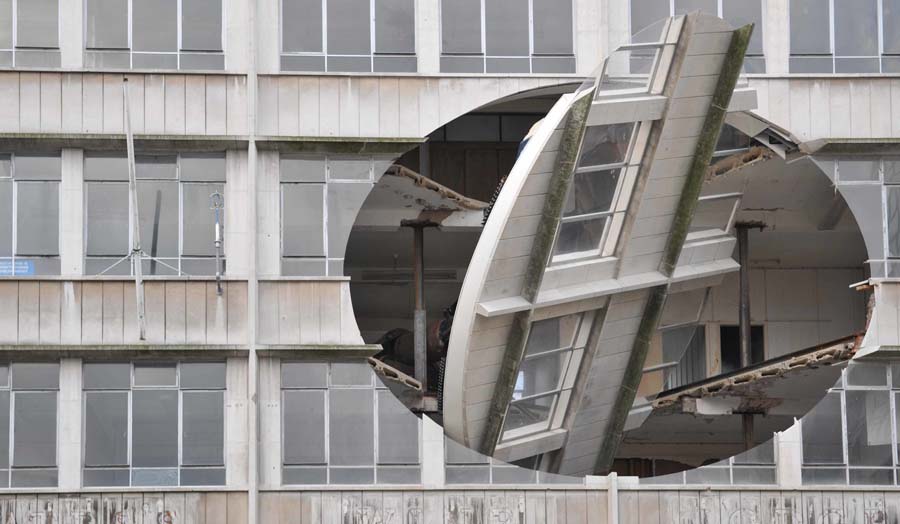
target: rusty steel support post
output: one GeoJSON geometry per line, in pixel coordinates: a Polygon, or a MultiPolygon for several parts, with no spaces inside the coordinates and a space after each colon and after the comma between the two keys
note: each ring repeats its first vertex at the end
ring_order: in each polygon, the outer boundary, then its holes
{"type": "Polygon", "coordinates": [[[754,414],[750,413],[742,413],[743,441],[745,451],[749,450],[755,446],[754,439],[754,414]]]}
{"type": "Polygon", "coordinates": [[[751,365],[752,361],[751,348],[751,325],[750,302],[749,244],[748,233],[749,229],[746,225],[738,224],[736,228],[738,240],[739,260],[740,267],[739,276],[739,323],[740,345],[740,367],[745,368],[751,365]]]}

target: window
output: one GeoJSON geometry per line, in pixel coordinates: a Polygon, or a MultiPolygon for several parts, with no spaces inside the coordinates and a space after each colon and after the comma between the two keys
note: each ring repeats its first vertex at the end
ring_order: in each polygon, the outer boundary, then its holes
{"type": "Polygon", "coordinates": [[[676,364],[666,370],[665,376],[664,391],[703,380],[707,375],[705,325],[689,324],[663,330],[661,338],[662,344],[662,362],[676,364]]]}
{"type": "Polygon", "coordinates": [[[283,275],[302,275],[307,276],[330,275],[342,276],[346,241],[360,207],[369,193],[374,183],[393,161],[388,157],[286,154],[280,157],[281,258],[283,275]]]}
{"type": "MultiPolygon", "coordinates": [[[[720,326],[721,362],[721,373],[724,374],[740,370],[741,368],[740,351],[740,331],[739,326],[720,326]]],[[[764,330],[763,326],[751,326],[751,365],[765,361],[764,334],[764,330]]]]}
{"type": "MultiPolygon", "coordinates": [[[[223,154],[183,154],[159,156],[137,156],[136,169],[141,246],[143,251],[153,259],[144,259],[142,269],[146,275],[212,275],[216,273],[215,252],[215,212],[212,208],[212,194],[224,194],[225,159],[223,154]]],[[[85,196],[86,200],[85,265],[87,274],[131,274],[130,262],[123,259],[131,249],[131,216],[127,177],[127,161],[124,157],[86,154],[84,162],[85,196]]],[[[220,214],[220,223],[224,223],[224,216],[220,214]]]]}
{"type": "Polygon", "coordinates": [[[415,41],[415,0],[281,0],[281,70],[287,71],[394,72],[415,72],[417,68],[415,41]]]}
{"type": "Polygon", "coordinates": [[[573,53],[573,10],[571,1],[541,0],[441,0],[441,71],[448,73],[531,73],[562,74],[575,72],[575,61],[573,53]]]}
{"type": "Polygon", "coordinates": [[[85,65],[90,68],[174,70],[224,70],[222,0],[85,0],[85,65]]]}
{"type": "Polygon", "coordinates": [[[897,460],[898,434],[896,411],[900,370],[899,366],[868,362],[851,362],[837,383],[817,406],[801,420],[803,455],[802,479],[804,484],[895,485],[895,471],[899,465],[897,460]]]}
{"type": "Polygon", "coordinates": [[[487,457],[458,443],[445,436],[445,469],[446,483],[454,485],[472,485],[495,484],[499,485],[528,484],[563,484],[582,485],[585,480],[581,477],[573,477],[537,471],[538,457],[530,457],[512,464],[487,457]]]}
{"type": "Polygon", "coordinates": [[[60,68],[59,33],[59,9],[58,0],[0,0],[0,67],[11,67],[60,68]]]}
{"type": "Polygon", "coordinates": [[[83,364],[84,426],[84,456],[83,485],[89,486],[212,486],[225,484],[224,439],[224,410],[225,362],[194,362],[177,364],[145,363],[87,363],[83,364]]]}
{"type": "Polygon", "coordinates": [[[900,11],[897,0],[863,0],[852,2],[845,2],[838,0],[791,0],[790,27],[791,34],[790,69],[791,73],[859,73],[900,72],[900,49],[896,44],[896,28],[900,11]]]}
{"type": "Polygon", "coordinates": [[[578,161],[565,201],[554,247],[553,263],[566,262],[587,256],[611,256],[618,232],[611,231],[615,215],[623,216],[627,201],[618,202],[626,178],[633,178],[637,175],[638,165],[629,165],[629,150],[637,123],[624,123],[601,126],[589,126],[585,132],[578,161]]]}
{"type": "Polygon", "coordinates": [[[284,362],[281,367],[282,377],[283,485],[335,484],[418,484],[420,479],[419,420],[400,403],[389,390],[375,380],[374,374],[367,364],[346,363],[284,362]]]}
{"type": "Polygon", "coordinates": [[[10,365],[0,365],[0,449],[4,450],[0,455],[0,487],[57,487],[57,401],[59,385],[59,367],[57,363],[14,363],[10,365]]]}
{"type": "Polygon", "coordinates": [[[658,22],[667,17],[699,11],[723,18],[736,28],[751,23],[755,24],[754,29],[744,62],[744,68],[747,73],[765,73],[765,59],[763,55],[763,0],[631,0],[631,33],[633,42],[644,42],[657,41],[662,28],[658,22]]]}
{"type": "Polygon", "coordinates": [[[0,155],[0,276],[23,275],[52,275],[60,273],[59,247],[59,219],[61,167],[60,156],[16,155],[0,155]]]}
{"type": "Polygon", "coordinates": [[[520,363],[512,398],[505,417],[502,441],[508,441],[527,435],[560,427],[583,354],[595,313],[587,312],[535,321],[531,325],[523,359],[520,363]]]}

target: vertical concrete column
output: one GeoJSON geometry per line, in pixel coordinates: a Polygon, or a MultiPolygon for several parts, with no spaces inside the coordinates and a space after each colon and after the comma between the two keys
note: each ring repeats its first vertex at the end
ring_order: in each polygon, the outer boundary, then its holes
{"type": "Polygon", "coordinates": [[[66,69],[79,69],[83,67],[83,1],[61,1],[59,5],[59,41],[61,56],[61,68],[66,69]]]}
{"type": "Polygon", "coordinates": [[[229,488],[240,489],[245,488],[248,482],[248,427],[247,423],[248,415],[248,363],[246,358],[229,358],[226,362],[225,416],[226,422],[225,434],[226,464],[226,484],[229,488]]]}
{"type": "Polygon", "coordinates": [[[57,461],[59,470],[58,485],[61,490],[78,490],[81,486],[82,445],[82,410],[81,405],[82,383],[82,364],[81,359],[73,358],[63,358],[60,362],[60,384],[58,410],[58,440],[57,461]]]}
{"type": "Polygon", "coordinates": [[[418,72],[424,74],[431,74],[440,72],[441,35],[440,28],[440,5],[439,0],[417,0],[415,9],[416,17],[415,23],[416,27],[415,33],[418,72]]]}
{"type": "Polygon", "coordinates": [[[444,435],[443,428],[432,420],[428,415],[421,416],[422,426],[421,448],[422,464],[422,483],[424,488],[442,488],[445,484],[445,470],[444,435]]]}
{"type": "Polygon", "coordinates": [[[228,150],[226,154],[226,182],[224,190],[224,251],[226,259],[226,276],[246,277],[249,271],[250,237],[249,229],[251,220],[249,208],[250,200],[248,173],[248,156],[246,151],[228,150]]]}
{"type": "MultiPolygon", "coordinates": [[[[225,66],[227,71],[237,73],[245,73],[248,69],[250,63],[249,48],[249,37],[248,16],[249,2],[245,0],[225,0],[223,4],[225,29],[225,66]]],[[[256,2],[260,4],[271,4],[276,6],[281,2],[256,2]]],[[[276,38],[278,33],[276,30],[276,38]]]]}
{"type": "Polygon", "coordinates": [[[260,358],[259,363],[259,402],[260,486],[264,488],[278,488],[281,484],[281,437],[282,433],[281,420],[281,387],[280,358],[260,358]]]}
{"type": "Polygon", "coordinates": [[[581,75],[588,75],[596,68],[602,58],[606,55],[610,42],[610,30],[611,21],[608,16],[611,3],[621,4],[612,9],[616,13],[623,11],[627,14],[629,2],[625,0],[575,0],[574,9],[576,72],[581,75]]]}
{"type": "Polygon", "coordinates": [[[281,274],[281,244],[280,233],[281,229],[280,198],[280,173],[279,164],[280,156],[277,151],[260,151],[258,155],[256,184],[257,206],[257,274],[261,276],[277,276],[281,274]]]}
{"type": "Polygon", "coordinates": [[[788,73],[789,69],[790,40],[789,5],[790,0],[764,0],[763,21],[763,44],[766,61],[767,73],[772,74],[788,73]]]}
{"type": "Polygon", "coordinates": [[[784,431],[776,434],[775,438],[776,474],[778,486],[785,489],[799,488],[802,484],[802,447],[800,425],[796,422],[791,427],[784,431]]]}
{"type": "Polygon", "coordinates": [[[280,69],[280,7],[281,1],[263,1],[256,3],[256,10],[257,26],[255,48],[256,73],[263,74],[279,73],[280,69]]]}
{"type": "Polygon", "coordinates": [[[59,221],[59,235],[61,276],[78,276],[83,275],[84,247],[84,194],[83,171],[83,151],[79,149],[63,149],[61,153],[61,164],[62,178],[60,186],[59,221]]]}

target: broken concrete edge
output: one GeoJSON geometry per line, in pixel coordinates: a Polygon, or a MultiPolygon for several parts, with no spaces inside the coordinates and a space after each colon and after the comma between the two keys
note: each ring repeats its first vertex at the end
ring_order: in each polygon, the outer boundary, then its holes
{"type": "Polygon", "coordinates": [[[408,178],[412,180],[415,185],[422,188],[436,192],[441,197],[452,201],[464,209],[479,211],[487,208],[488,203],[468,197],[458,192],[404,166],[394,164],[383,175],[408,178]]]}
{"type": "Polygon", "coordinates": [[[656,409],[671,405],[686,397],[694,398],[730,392],[733,388],[765,380],[779,379],[786,373],[801,367],[815,368],[819,366],[840,365],[849,361],[855,355],[859,345],[859,333],[841,339],[812,347],[760,363],[752,367],[700,381],[696,383],[661,392],[650,404],[656,409]]]}
{"type": "MultiPolygon", "coordinates": [[[[569,109],[552,173],[525,274],[521,296],[533,305],[545,271],[550,259],[562,210],[577,161],[594,92],[593,87],[575,101],[569,109]]],[[[480,453],[491,457],[500,439],[508,406],[511,400],[516,381],[519,365],[525,352],[533,310],[533,306],[527,310],[515,313],[513,323],[494,388],[480,445],[480,453]]]]}
{"type": "MultiPolygon", "coordinates": [[[[721,128],[724,123],[731,97],[740,75],[743,62],[753,29],[753,24],[749,24],[733,31],[718,82],[711,101],[682,192],[660,264],[660,272],[669,277],[673,274],[690,226],[721,128]]],[[[610,470],[623,435],[623,429],[637,392],[652,337],[657,327],[667,293],[667,286],[657,286],[651,290],[612,412],[593,471],[602,474],[610,470]]]]}

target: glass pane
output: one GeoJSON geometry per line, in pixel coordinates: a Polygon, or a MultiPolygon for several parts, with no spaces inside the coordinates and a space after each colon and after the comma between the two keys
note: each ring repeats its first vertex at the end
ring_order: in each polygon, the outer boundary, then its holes
{"type": "Polygon", "coordinates": [[[880,161],[875,158],[870,160],[837,160],[838,174],[841,181],[879,181],[880,161]]]}
{"type": "Polygon", "coordinates": [[[91,49],[101,48],[118,49],[128,49],[128,0],[86,0],[85,23],[86,48],[91,49]]]}
{"type": "Polygon", "coordinates": [[[132,43],[134,51],[177,51],[177,0],[139,0],[132,3],[132,43]]]}
{"type": "Polygon", "coordinates": [[[175,486],[178,482],[178,469],[134,469],[132,473],[132,485],[137,486],[175,486]]]}
{"type": "Polygon", "coordinates": [[[371,180],[371,160],[366,157],[345,158],[337,157],[329,157],[328,162],[329,179],[364,180],[371,180]]]}
{"type": "Polygon", "coordinates": [[[496,56],[527,56],[529,52],[529,0],[484,0],[485,17],[485,38],[486,54],[496,56]]]}
{"type": "Polygon", "coordinates": [[[536,482],[536,471],[528,469],[516,467],[492,467],[492,484],[509,484],[532,483],[536,482]]]}
{"type": "Polygon", "coordinates": [[[557,395],[547,395],[549,396],[514,402],[510,403],[504,423],[504,431],[509,431],[528,426],[536,425],[535,431],[546,429],[557,395]]]}
{"type": "Polygon", "coordinates": [[[776,484],[776,473],[775,468],[761,468],[735,467],[732,474],[734,484],[749,484],[772,485],[776,484]]]}
{"type": "Polygon", "coordinates": [[[148,181],[140,180],[137,184],[138,199],[141,227],[141,248],[151,257],[178,257],[178,218],[179,214],[178,195],[178,183],[174,181],[148,181]]]}
{"type": "Polygon", "coordinates": [[[846,391],[848,455],[849,465],[866,466],[892,466],[892,439],[891,416],[889,398],[889,391],[846,391]]]}
{"type": "Polygon", "coordinates": [[[887,384],[887,368],[884,364],[874,363],[853,362],[848,365],[846,378],[847,377],[847,386],[883,386],[887,384]]]}
{"type": "Polygon", "coordinates": [[[84,176],[85,180],[100,181],[128,181],[128,170],[126,158],[119,156],[95,155],[90,155],[86,154],[84,161],[84,176]]]}
{"type": "Polygon", "coordinates": [[[358,385],[367,386],[372,384],[374,373],[368,364],[344,363],[333,363],[331,366],[331,386],[338,386],[358,385]]]}
{"type": "Polygon", "coordinates": [[[842,56],[870,56],[878,54],[878,35],[877,0],[856,0],[852,2],[834,2],[834,13],[835,55],[842,56]]]}
{"type": "Polygon", "coordinates": [[[282,388],[327,388],[328,365],[324,363],[294,362],[286,362],[281,364],[282,376],[282,388]]]}
{"type": "Polygon", "coordinates": [[[841,421],[841,408],[840,393],[828,393],[802,420],[803,464],[843,464],[843,451],[841,421]]]}
{"type": "Polygon", "coordinates": [[[180,473],[180,486],[220,486],[225,485],[226,473],[224,468],[181,468],[180,473]]]}
{"type": "Polygon", "coordinates": [[[176,368],[175,364],[152,364],[140,363],[134,365],[134,386],[174,386],[177,384],[176,379],[176,368]]]}
{"type": "MultiPolygon", "coordinates": [[[[10,414],[10,391],[0,391],[0,468],[5,469],[9,467],[9,434],[10,422],[9,418],[10,414]]],[[[0,473],[1,478],[5,473],[0,473]]],[[[0,481],[0,485],[4,484],[0,481]]]]}
{"type": "Polygon", "coordinates": [[[573,31],[572,10],[569,4],[565,3],[561,4],[555,0],[532,0],[533,22],[533,46],[534,54],[568,55],[573,53],[573,31]]]}
{"type": "Polygon", "coordinates": [[[396,398],[390,390],[382,390],[377,392],[378,398],[378,460],[379,464],[414,464],[419,462],[419,434],[418,429],[419,419],[396,398]]]}
{"type": "Polygon", "coordinates": [[[59,155],[51,156],[40,156],[16,155],[14,165],[14,178],[17,180],[61,180],[61,158],[59,155]]]}
{"type": "Polygon", "coordinates": [[[181,46],[182,50],[193,50],[222,51],[222,0],[182,0],[182,41],[181,46]]]}
{"type": "Polygon", "coordinates": [[[790,51],[792,55],[813,54],[830,54],[829,7],[829,0],[790,0],[790,51]]]}
{"type": "Polygon", "coordinates": [[[883,46],[883,54],[900,54],[900,0],[882,0],[883,46]]]}
{"type": "Polygon", "coordinates": [[[54,362],[52,363],[12,363],[11,368],[12,388],[17,390],[28,389],[58,389],[59,381],[59,364],[54,362]]]}
{"type": "Polygon", "coordinates": [[[378,483],[383,484],[419,484],[421,477],[420,468],[416,467],[378,467],[377,470],[378,483]]]}
{"type": "Polygon", "coordinates": [[[321,52],[323,39],[322,30],[322,0],[282,0],[282,52],[321,52]]]}
{"type": "Polygon", "coordinates": [[[839,485],[847,483],[846,476],[846,471],[843,469],[802,468],[802,483],[806,485],[839,485]]]}
{"type": "Polygon", "coordinates": [[[57,392],[16,392],[14,399],[14,437],[13,467],[31,467],[56,466],[56,442],[57,392]]]}
{"type": "Polygon", "coordinates": [[[374,468],[330,468],[330,484],[370,484],[374,482],[374,468]]]}
{"type": "Polygon", "coordinates": [[[0,211],[0,241],[0,257],[8,257],[12,255],[13,245],[12,247],[13,209],[13,182],[8,179],[4,180],[0,180],[0,211]]]}
{"type": "Polygon", "coordinates": [[[855,469],[851,468],[849,471],[849,481],[850,485],[890,485],[894,483],[893,474],[893,470],[889,469],[855,469]]]}
{"type": "Polygon", "coordinates": [[[326,179],[326,163],[324,157],[299,155],[295,156],[282,155],[280,158],[280,176],[282,182],[324,182],[326,179]]]}
{"type": "Polygon", "coordinates": [[[201,181],[222,182],[226,182],[226,164],[225,155],[221,153],[204,154],[180,155],[179,168],[179,178],[183,181],[201,181]]]}
{"type": "Polygon", "coordinates": [[[718,484],[729,484],[731,481],[729,468],[715,467],[700,467],[702,468],[692,469],[685,471],[685,477],[686,482],[691,483],[718,484]]]}
{"type": "Polygon", "coordinates": [[[16,255],[34,255],[55,256],[59,254],[59,182],[18,182],[16,187],[17,197],[17,238],[16,255]]]}
{"type": "Polygon", "coordinates": [[[481,0],[456,0],[454,1],[440,1],[441,11],[442,53],[482,53],[481,40],[481,0]]]}
{"type": "MultiPolygon", "coordinates": [[[[137,467],[162,467],[178,465],[178,390],[134,390],[132,394],[132,466],[137,467]]],[[[139,476],[135,470],[135,480],[139,476]]]]}
{"type": "Polygon", "coordinates": [[[887,207],[888,251],[888,255],[892,257],[900,257],[900,187],[886,187],[887,199],[887,207]]]}
{"type": "Polygon", "coordinates": [[[58,482],[58,470],[54,468],[52,469],[28,470],[13,470],[11,482],[12,487],[56,487],[58,482]]]}
{"type": "Polygon", "coordinates": [[[283,392],[284,401],[283,412],[283,430],[284,440],[283,445],[283,464],[326,464],[325,435],[325,391],[308,391],[296,390],[283,392]]]}
{"type": "Polygon", "coordinates": [[[749,450],[735,456],[733,462],[736,464],[775,464],[774,451],[774,440],[769,440],[764,443],[757,446],[749,450]]]}
{"type": "Polygon", "coordinates": [[[324,467],[282,467],[282,483],[285,485],[294,485],[327,484],[327,469],[324,467]]]}
{"type": "Polygon", "coordinates": [[[574,216],[592,213],[609,211],[612,205],[620,175],[621,169],[607,170],[575,173],[563,209],[563,216],[574,216]]]}
{"type": "Polygon", "coordinates": [[[282,184],[282,254],[288,256],[324,256],[324,184],[282,184]]]}
{"type": "Polygon", "coordinates": [[[181,389],[224,389],[226,385],[226,362],[205,362],[203,363],[183,363],[180,370],[181,376],[181,389]]]}
{"type": "Polygon", "coordinates": [[[754,23],[754,27],[747,53],[753,55],[759,55],[763,54],[763,39],[764,29],[762,21],[762,0],[723,0],[722,6],[723,10],[722,17],[726,20],[734,27],[740,27],[750,23],[754,23]]]}
{"type": "MultiPolygon", "coordinates": [[[[13,20],[12,7],[12,0],[0,0],[0,48],[5,49],[12,49],[13,45],[13,31],[12,24],[13,20]]],[[[0,474],[0,478],[4,475],[0,474]]]]}
{"type": "Polygon", "coordinates": [[[573,346],[574,338],[582,314],[573,314],[532,322],[525,351],[527,356],[550,350],[573,346]]]}
{"type": "Polygon", "coordinates": [[[459,444],[447,436],[445,439],[445,460],[447,464],[489,464],[489,458],[465,446],[459,444]]]}
{"type": "Polygon", "coordinates": [[[597,166],[624,162],[635,124],[630,123],[599,126],[590,126],[586,128],[578,163],[578,167],[597,166]]]}
{"type": "Polygon", "coordinates": [[[375,0],[375,50],[379,53],[415,53],[415,9],[414,0],[375,0]]]}
{"type": "Polygon", "coordinates": [[[550,392],[559,388],[565,372],[567,363],[571,353],[567,351],[563,351],[525,359],[520,366],[513,394],[513,399],[520,399],[527,396],[550,392]]]}
{"type": "Polygon", "coordinates": [[[718,16],[717,0],[675,0],[674,4],[675,8],[675,14],[678,15],[686,14],[698,11],[715,16],[718,16]]]}
{"type": "Polygon", "coordinates": [[[99,466],[128,465],[128,392],[93,392],[87,391],[83,393],[85,398],[84,435],[84,466],[99,466]]]}
{"type": "Polygon", "coordinates": [[[191,391],[185,391],[183,395],[182,416],[183,431],[182,440],[182,465],[224,465],[224,392],[220,391],[209,392],[191,391]]]}
{"type": "Polygon", "coordinates": [[[130,483],[130,471],[126,468],[122,469],[84,469],[82,478],[84,486],[101,486],[105,487],[120,486],[128,486],[130,483]]]}
{"type": "Polygon", "coordinates": [[[366,2],[359,2],[355,0],[327,0],[327,37],[329,54],[370,55],[370,4],[366,2]]]}
{"type": "Polygon", "coordinates": [[[490,466],[447,466],[445,470],[446,480],[447,484],[486,484],[490,482],[490,466]]]}
{"type": "MultiPolygon", "coordinates": [[[[183,205],[183,227],[182,256],[215,256],[215,211],[212,207],[211,195],[217,192],[224,196],[224,184],[209,184],[187,183],[182,185],[183,205]]],[[[225,211],[219,210],[220,234],[224,231],[225,211]]]]}
{"type": "Polygon", "coordinates": [[[87,227],[86,252],[87,256],[98,255],[125,255],[129,249],[129,219],[128,185],[119,183],[86,183],[87,197],[87,227]]]}
{"type": "MultiPolygon", "coordinates": [[[[669,0],[641,0],[630,2],[631,10],[631,35],[636,35],[644,29],[658,21],[667,18],[670,14],[670,7],[669,0]]],[[[634,42],[658,41],[659,33],[658,31],[654,37],[650,37],[650,32],[646,33],[647,38],[635,38],[634,42]]]]}
{"type": "Polygon", "coordinates": [[[356,390],[346,390],[334,389],[329,392],[329,440],[330,446],[329,465],[368,465],[374,463],[374,427],[373,390],[368,389],[356,390]]]}
{"type": "Polygon", "coordinates": [[[603,236],[608,217],[600,217],[594,219],[569,222],[560,224],[560,231],[554,249],[554,255],[560,255],[590,251],[598,249],[603,236]]]}
{"type": "Polygon", "coordinates": [[[17,47],[58,48],[58,23],[59,15],[58,0],[27,0],[17,2],[17,47]]]}
{"type": "Polygon", "coordinates": [[[173,180],[177,178],[176,160],[176,156],[138,156],[135,161],[136,179],[166,179],[173,180]]]}

